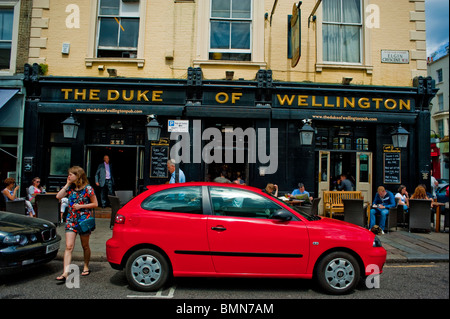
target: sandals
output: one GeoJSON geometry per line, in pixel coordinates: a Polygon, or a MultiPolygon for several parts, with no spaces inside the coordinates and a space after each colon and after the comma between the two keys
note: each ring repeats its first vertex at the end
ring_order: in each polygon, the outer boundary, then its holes
{"type": "Polygon", "coordinates": [[[89,268],[88,270],[84,270],[81,274],[81,276],[88,276],[91,272],[91,271],[89,268]]]}
{"type": "Polygon", "coordinates": [[[67,279],[67,277],[63,275],[56,277],[56,280],[62,283],[65,283],[67,279]]]}

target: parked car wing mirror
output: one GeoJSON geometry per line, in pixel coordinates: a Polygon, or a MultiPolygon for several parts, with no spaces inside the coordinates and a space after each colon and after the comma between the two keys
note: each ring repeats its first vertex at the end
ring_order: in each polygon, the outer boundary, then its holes
{"type": "Polygon", "coordinates": [[[271,218],[283,221],[288,221],[292,219],[292,215],[288,212],[284,210],[280,209],[273,213],[271,218]]]}

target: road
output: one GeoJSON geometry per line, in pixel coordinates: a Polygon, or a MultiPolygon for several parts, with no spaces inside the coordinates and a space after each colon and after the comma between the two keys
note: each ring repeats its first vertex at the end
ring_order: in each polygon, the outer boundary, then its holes
{"type": "MultiPolygon", "coordinates": [[[[314,282],[310,280],[284,279],[236,279],[188,278],[176,279],[171,286],[159,292],[145,293],[134,291],[128,287],[124,273],[112,269],[107,262],[95,262],[90,264],[92,272],[89,276],[80,278],[79,283],[79,288],[69,288],[64,284],[58,284],[55,279],[60,273],[62,269],[62,261],[54,261],[19,274],[0,277],[0,299],[82,299],[163,299],[182,300],[195,299],[199,300],[212,299],[222,300],[233,299],[259,299],[266,302],[275,299],[293,300],[304,299],[368,299],[372,300],[387,299],[449,299],[449,263],[419,263],[389,264],[385,266],[384,271],[379,281],[380,288],[368,289],[363,282],[359,286],[355,292],[344,296],[331,296],[322,293],[314,282]]],[[[78,284],[73,281],[72,286],[78,284]]]]}

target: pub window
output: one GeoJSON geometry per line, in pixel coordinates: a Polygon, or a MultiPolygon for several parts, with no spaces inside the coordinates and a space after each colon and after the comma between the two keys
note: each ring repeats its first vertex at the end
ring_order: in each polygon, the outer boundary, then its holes
{"type": "Polygon", "coordinates": [[[362,9],[361,0],[323,0],[323,7],[322,38],[323,44],[323,61],[343,63],[362,63],[362,58],[361,46],[362,40],[362,9]]]}
{"type": "Polygon", "coordinates": [[[98,18],[97,57],[108,57],[131,58],[136,58],[138,45],[140,13],[139,12],[139,0],[99,0],[98,18]]]}
{"type": "Polygon", "coordinates": [[[209,60],[226,60],[247,61],[251,61],[252,15],[252,0],[211,0],[210,25],[210,37],[209,60]]]}
{"type": "Polygon", "coordinates": [[[13,22],[14,10],[11,8],[0,8],[0,69],[10,69],[11,54],[12,46],[13,22]]]}
{"type": "Polygon", "coordinates": [[[366,138],[357,138],[356,141],[356,149],[359,150],[363,150],[365,151],[369,149],[369,140],[366,138]]]}
{"type": "Polygon", "coordinates": [[[52,146],[50,154],[50,175],[67,175],[67,171],[70,166],[71,160],[71,147],[61,146],[52,146]]]}
{"type": "Polygon", "coordinates": [[[351,138],[347,137],[337,137],[333,138],[333,149],[340,150],[350,150],[351,148],[351,138]]]}

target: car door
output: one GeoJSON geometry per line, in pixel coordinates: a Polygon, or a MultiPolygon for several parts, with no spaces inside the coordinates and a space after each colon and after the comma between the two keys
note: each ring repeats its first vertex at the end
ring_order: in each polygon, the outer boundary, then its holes
{"type": "Polygon", "coordinates": [[[209,244],[215,270],[219,273],[241,274],[245,273],[252,274],[298,274],[305,273],[309,254],[308,234],[305,223],[291,215],[298,220],[284,221],[271,219],[271,214],[278,210],[283,208],[269,198],[253,192],[229,187],[210,187],[210,199],[212,207],[212,213],[207,222],[207,228],[209,244]]]}
{"type": "MultiPolygon", "coordinates": [[[[195,273],[207,273],[214,272],[212,261],[210,256],[206,230],[207,216],[203,214],[203,209],[202,188],[199,186],[191,186],[187,187],[175,187],[160,191],[151,195],[143,201],[141,206],[144,211],[139,214],[139,223],[147,242],[156,245],[165,251],[169,257],[175,274],[189,275],[195,273]]],[[[134,223],[138,217],[132,215],[130,218],[134,223]]]]}

